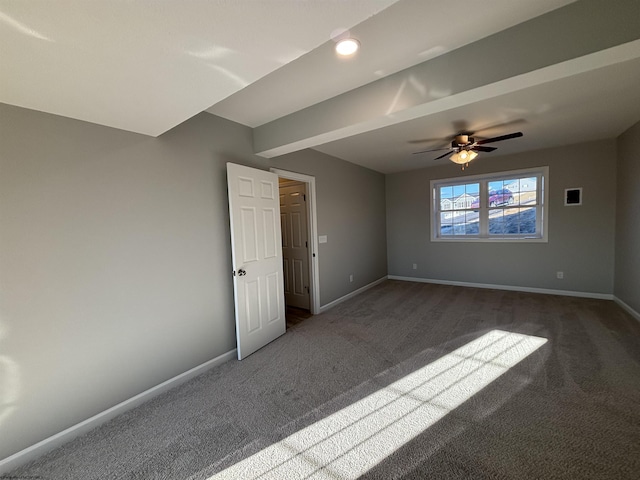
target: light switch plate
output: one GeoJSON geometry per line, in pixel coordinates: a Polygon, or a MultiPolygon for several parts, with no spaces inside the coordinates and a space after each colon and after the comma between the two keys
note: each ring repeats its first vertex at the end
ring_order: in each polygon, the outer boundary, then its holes
{"type": "Polygon", "coordinates": [[[327,235],[320,235],[319,238],[319,243],[327,243],[327,235]]]}

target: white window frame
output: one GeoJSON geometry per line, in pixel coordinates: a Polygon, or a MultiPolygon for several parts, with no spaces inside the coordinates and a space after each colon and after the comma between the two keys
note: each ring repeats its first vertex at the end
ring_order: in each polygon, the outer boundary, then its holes
{"type": "Polygon", "coordinates": [[[431,242],[519,242],[544,243],[548,242],[548,215],[549,170],[548,166],[475,175],[444,179],[435,179],[430,181],[431,242]],[[537,201],[536,208],[536,234],[518,235],[511,234],[507,235],[489,235],[488,228],[489,211],[491,208],[487,206],[488,188],[489,182],[525,177],[537,177],[536,194],[537,201]],[[480,198],[479,219],[479,235],[442,235],[440,225],[440,200],[438,196],[438,188],[443,187],[471,183],[479,183],[480,198]]]}

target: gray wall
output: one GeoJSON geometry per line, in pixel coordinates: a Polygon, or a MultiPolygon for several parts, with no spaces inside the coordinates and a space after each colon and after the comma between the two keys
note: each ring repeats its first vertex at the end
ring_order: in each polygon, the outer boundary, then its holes
{"type": "Polygon", "coordinates": [[[616,228],[615,288],[615,296],[640,313],[640,183],[640,121],[618,138],[618,172],[617,195],[616,228]]]}
{"type": "Polygon", "coordinates": [[[616,147],[614,139],[501,157],[481,156],[464,172],[452,164],[387,176],[387,215],[388,267],[389,275],[407,276],[430,279],[607,294],[613,294],[614,239],[616,162],[616,147]],[[549,165],[549,243],[459,243],[430,241],[429,180],[501,171],[549,165]],[[564,188],[583,187],[583,205],[570,207],[563,206],[564,188]],[[556,278],[556,271],[564,271],[564,281],[556,278]],[[418,270],[412,270],[412,263],[418,263],[418,270]]]}
{"type": "MultiPolygon", "coordinates": [[[[226,161],[267,169],[273,164],[252,154],[251,129],[204,113],[156,139],[42,113],[0,104],[0,388],[0,460],[160,383],[235,348],[226,175],[226,161]]],[[[278,163],[278,167],[296,166],[298,172],[318,175],[318,223],[331,242],[320,252],[321,301],[326,304],[386,274],[386,247],[384,241],[384,176],[316,152],[300,152],[278,163]],[[344,282],[347,267],[358,282],[344,282]]]]}

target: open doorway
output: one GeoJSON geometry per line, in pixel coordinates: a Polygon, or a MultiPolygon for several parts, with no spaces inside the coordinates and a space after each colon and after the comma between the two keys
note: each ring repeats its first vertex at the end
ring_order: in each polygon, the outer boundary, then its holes
{"type": "Polygon", "coordinates": [[[318,275],[316,203],[315,198],[315,177],[276,169],[270,169],[279,176],[281,220],[283,248],[283,262],[285,298],[287,313],[287,326],[292,326],[319,312],[319,286],[318,275]]]}
{"type": "Polygon", "coordinates": [[[310,311],[310,258],[308,254],[309,244],[308,220],[306,204],[306,184],[302,182],[280,178],[279,183],[280,209],[282,237],[283,264],[285,301],[287,308],[310,311]]]}

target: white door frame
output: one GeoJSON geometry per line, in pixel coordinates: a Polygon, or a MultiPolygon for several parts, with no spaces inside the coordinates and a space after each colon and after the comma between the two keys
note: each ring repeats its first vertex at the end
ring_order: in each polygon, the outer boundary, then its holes
{"type": "Polygon", "coordinates": [[[316,208],[316,198],[315,177],[308,175],[292,172],[275,168],[270,168],[271,172],[277,174],[279,177],[302,182],[307,185],[307,193],[308,235],[310,243],[309,255],[310,275],[310,313],[315,314],[320,313],[320,299],[318,259],[317,213],[316,208]]]}

